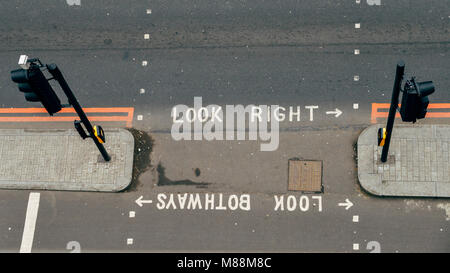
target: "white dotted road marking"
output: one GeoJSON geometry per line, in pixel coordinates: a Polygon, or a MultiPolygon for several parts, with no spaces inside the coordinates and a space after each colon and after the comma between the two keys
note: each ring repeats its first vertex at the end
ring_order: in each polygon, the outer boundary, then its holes
{"type": "Polygon", "coordinates": [[[32,246],[34,237],[35,228],[37,217],[39,205],[40,197],[40,193],[35,193],[31,192],[29,196],[28,204],[27,208],[22,240],[20,249],[20,253],[31,253],[32,246]]]}
{"type": "Polygon", "coordinates": [[[359,110],[359,104],[358,103],[354,103],[353,105],[353,109],[357,110],[358,108],[359,110]]]}
{"type": "Polygon", "coordinates": [[[133,243],[133,238],[127,238],[127,245],[132,245],[133,243]]]}
{"type": "Polygon", "coordinates": [[[134,218],[135,216],[135,211],[129,211],[129,218],[134,218]]]}
{"type": "Polygon", "coordinates": [[[358,215],[354,215],[352,221],[355,222],[359,222],[359,216],[358,215]]]}
{"type": "Polygon", "coordinates": [[[379,5],[377,6],[381,5],[381,0],[367,0],[367,4],[371,6],[375,5],[379,5]]]}
{"type": "Polygon", "coordinates": [[[138,121],[143,120],[143,116],[142,115],[138,115],[137,118],[137,120],[140,120],[138,121]]]}
{"type": "Polygon", "coordinates": [[[360,29],[360,23],[355,23],[355,29],[360,29]]]}
{"type": "Polygon", "coordinates": [[[81,0],[66,0],[66,3],[70,6],[76,5],[80,6],[81,4],[81,0]]]}
{"type": "Polygon", "coordinates": [[[358,243],[354,243],[353,246],[353,250],[359,250],[359,244],[358,243]]]}
{"type": "Polygon", "coordinates": [[[144,34],[144,39],[148,40],[150,38],[150,34],[144,34]]]}

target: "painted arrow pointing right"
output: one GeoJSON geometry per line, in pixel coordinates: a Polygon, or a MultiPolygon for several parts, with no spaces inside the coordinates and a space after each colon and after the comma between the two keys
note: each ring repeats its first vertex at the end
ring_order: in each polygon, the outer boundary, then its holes
{"type": "Polygon", "coordinates": [[[340,116],[343,112],[337,108],[336,107],[335,111],[328,111],[326,112],[327,116],[329,114],[334,114],[336,118],[340,116]]]}
{"type": "Polygon", "coordinates": [[[344,206],[347,211],[349,208],[353,206],[353,204],[349,199],[345,199],[345,203],[338,203],[338,206],[344,206]]]}

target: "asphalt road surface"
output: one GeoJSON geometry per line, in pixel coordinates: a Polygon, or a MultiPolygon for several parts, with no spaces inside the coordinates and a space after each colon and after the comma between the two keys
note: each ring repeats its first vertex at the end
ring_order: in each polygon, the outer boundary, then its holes
{"type": "MultiPolygon", "coordinates": [[[[59,66],[83,107],[134,107],[133,127],[146,132],[154,139],[150,167],[129,190],[119,193],[99,193],[39,191],[38,208],[31,252],[186,252],[244,251],[275,252],[450,252],[450,203],[448,199],[416,198],[379,198],[364,192],[357,180],[355,143],[361,131],[372,124],[372,103],[389,103],[398,59],[405,60],[407,77],[416,76],[420,81],[433,80],[437,91],[430,97],[431,103],[450,103],[450,67],[450,7],[446,1],[388,1],[384,0],[308,1],[125,1],[19,1],[0,2],[0,108],[41,106],[26,101],[10,78],[10,71],[16,69],[19,56],[25,54],[59,66]],[[171,133],[173,123],[172,108],[177,105],[194,106],[194,97],[201,97],[203,105],[279,105],[286,109],[286,119],[280,123],[279,145],[275,151],[260,151],[261,140],[173,140],[171,133]],[[304,194],[287,190],[287,161],[294,157],[323,161],[323,193],[304,194]],[[146,202],[139,206],[135,201],[141,197],[146,202]]],[[[0,190],[0,252],[20,252],[30,191],[0,190]]],[[[0,128],[71,128],[71,123],[0,122],[0,128]]],[[[448,118],[421,119],[418,123],[450,123],[448,118]]],[[[103,127],[126,127],[124,122],[103,122],[103,127]]]]}

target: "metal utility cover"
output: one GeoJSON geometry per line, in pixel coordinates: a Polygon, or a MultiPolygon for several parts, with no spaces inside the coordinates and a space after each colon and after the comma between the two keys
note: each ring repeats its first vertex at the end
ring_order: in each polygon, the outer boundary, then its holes
{"type": "Polygon", "coordinates": [[[293,191],[319,192],[322,192],[322,161],[293,160],[289,160],[289,181],[288,190],[293,191]]]}

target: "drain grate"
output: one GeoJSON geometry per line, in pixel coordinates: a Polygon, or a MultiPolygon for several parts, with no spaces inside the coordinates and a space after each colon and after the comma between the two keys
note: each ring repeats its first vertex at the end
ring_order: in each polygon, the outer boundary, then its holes
{"type": "Polygon", "coordinates": [[[323,192],[322,182],[322,161],[321,161],[291,159],[287,162],[289,162],[289,166],[288,170],[289,174],[289,181],[288,190],[291,191],[319,192],[323,192]]]}

